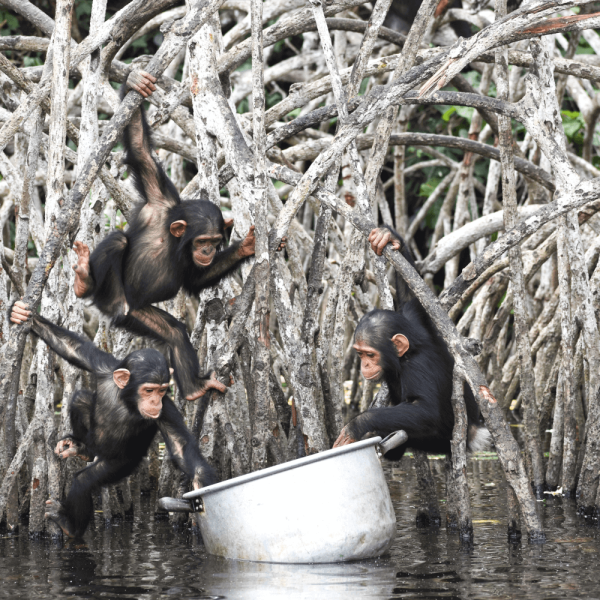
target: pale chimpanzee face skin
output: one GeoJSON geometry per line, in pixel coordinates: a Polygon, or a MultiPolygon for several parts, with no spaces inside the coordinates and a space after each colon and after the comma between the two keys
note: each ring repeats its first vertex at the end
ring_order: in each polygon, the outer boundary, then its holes
{"type": "Polygon", "coordinates": [[[364,379],[378,381],[384,372],[381,366],[381,356],[379,351],[372,347],[362,340],[357,340],[353,347],[357,353],[361,361],[361,371],[364,379]]]}
{"type": "Polygon", "coordinates": [[[160,416],[162,409],[162,400],[169,388],[169,384],[164,384],[144,383],[138,387],[138,409],[141,415],[145,418],[152,419],[156,419],[160,416]]]}
{"type": "Polygon", "coordinates": [[[219,246],[221,244],[223,237],[221,234],[215,234],[213,235],[202,235],[198,236],[193,240],[192,257],[195,264],[200,267],[206,267],[211,264],[219,246]]]}

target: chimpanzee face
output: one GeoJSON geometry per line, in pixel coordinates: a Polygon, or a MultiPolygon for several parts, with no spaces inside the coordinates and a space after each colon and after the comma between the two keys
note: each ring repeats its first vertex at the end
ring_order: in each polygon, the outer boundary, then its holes
{"type": "MultiPolygon", "coordinates": [[[[159,418],[162,410],[162,400],[169,388],[169,382],[159,384],[152,382],[147,382],[138,386],[137,391],[137,407],[141,416],[148,419],[155,419],[159,418]]],[[[127,369],[121,368],[113,371],[113,379],[116,385],[122,390],[126,388],[131,378],[131,372],[127,369]]],[[[168,369],[171,373],[173,369],[168,369]]]]}
{"type": "Polygon", "coordinates": [[[141,415],[145,418],[152,419],[156,419],[160,416],[162,409],[162,400],[169,388],[169,384],[144,383],[138,387],[138,409],[141,415]]]}
{"type": "Polygon", "coordinates": [[[384,372],[381,366],[381,355],[379,351],[372,347],[362,340],[357,340],[353,346],[357,353],[361,361],[361,371],[364,379],[378,381],[384,372]]]}
{"type": "MultiPolygon", "coordinates": [[[[373,347],[366,341],[362,339],[355,339],[355,343],[353,347],[356,351],[361,361],[361,371],[364,378],[368,380],[379,381],[383,375],[383,369],[380,351],[373,347]]],[[[409,349],[409,342],[405,335],[399,334],[395,334],[391,339],[396,354],[400,359],[409,349]]]]}
{"type": "Polygon", "coordinates": [[[195,238],[192,243],[192,257],[195,264],[200,267],[208,267],[212,262],[217,250],[223,239],[222,234],[214,233],[216,234],[200,235],[195,238]]]}
{"type": "MultiPolygon", "coordinates": [[[[204,268],[208,267],[212,262],[219,246],[223,240],[223,234],[216,226],[193,238],[191,245],[192,259],[196,266],[204,268]]],[[[188,226],[187,222],[183,220],[174,221],[170,226],[170,231],[172,235],[179,238],[183,237],[188,226]]]]}

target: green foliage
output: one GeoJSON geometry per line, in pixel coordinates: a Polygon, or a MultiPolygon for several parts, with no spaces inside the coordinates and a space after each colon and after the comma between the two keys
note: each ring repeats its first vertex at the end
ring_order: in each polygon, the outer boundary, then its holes
{"type": "Polygon", "coordinates": [[[576,50],[575,54],[594,54],[594,51],[582,35],[579,40],[578,46],[576,50]]]}
{"type": "Polygon", "coordinates": [[[44,64],[44,60],[39,56],[24,56],[23,61],[24,67],[29,67],[40,66],[44,64]]]}
{"type": "Polygon", "coordinates": [[[273,92],[275,93],[268,94],[266,95],[265,102],[266,108],[268,109],[272,107],[282,100],[282,95],[278,92],[273,92]]]}
{"type": "Polygon", "coordinates": [[[12,35],[18,32],[19,26],[19,21],[12,11],[4,10],[0,10],[0,23],[1,27],[0,31],[0,35],[5,36],[12,35]]]}
{"type": "Polygon", "coordinates": [[[84,15],[91,16],[92,6],[92,0],[78,0],[75,5],[75,14],[78,20],[84,15]]]}
{"type": "Polygon", "coordinates": [[[562,121],[565,134],[570,142],[583,142],[582,135],[577,135],[581,129],[585,129],[585,121],[579,112],[563,110],[561,113],[562,121]],[[576,138],[581,138],[580,140],[576,138]]]}
{"type": "Polygon", "coordinates": [[[441,181],[441,178],[437,177],[432,177],[425,182],[421,184],[420,189],[418,195],[422,197],[429,197],[435,190],[441,181]]]}
{"type": "Polygon", "coordinates": [[[427,212],[424,221],[426,227],[431,230],[434,230],[442,207],[444,198],[440,196],[434,203],[427,212]]]}

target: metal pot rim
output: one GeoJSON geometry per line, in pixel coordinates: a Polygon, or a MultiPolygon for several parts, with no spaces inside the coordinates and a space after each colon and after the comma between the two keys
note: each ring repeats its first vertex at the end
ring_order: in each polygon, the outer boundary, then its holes
{"type": "Polygon", "coordinates": [[[182,496],[186,499],[192,499],[240,485],[293,469],[355,451],[368,447],[378,445],[381,441],[381,437],[377,436],[367,439],[352,443],[338,448],[327,450],[322,452],[274,466],[258,471],[244,475],[189,492],[182,496]]]}

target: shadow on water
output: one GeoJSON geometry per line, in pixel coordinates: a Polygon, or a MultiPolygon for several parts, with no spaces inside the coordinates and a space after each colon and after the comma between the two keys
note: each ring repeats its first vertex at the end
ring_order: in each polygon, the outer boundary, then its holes
{"type": "MultiPolygon", "coordinates": [[[[544,600],[552,598],[600,599],[600,530],[586,525],[577,516],[574,501],[551,497],[538,505],[548,539],[545,545],[513,545],[506,542],[506,515],[505,488],[497,460],[471,460],[469,467],[470,484],[476,543],[470,548],[461,547],[457,536],[447,534],[444,528],[438,530],[416,529],[415,516],[417,502],[415,476],[411,459],[405,459],[401,464],[385,467],[398,521],[398,534],[390,554],[380,559],[347,564],[315,565],[288,565],[240,562],[207,556],[200,538],[189,532],[174,531],[167,522],[140,518],[105,528],[99,521],[86,536],[86,544],[76,545],[55,544],[49,540],[29,541],[25,527],[18,536],[0,538],[0,598],[100,598],[104,599],[149,598],[329,600],[361,598],[374,599],[490,599],[544,600]]],[[[431,461],[438,486],[440,499],[444,499],[442,461],[431,461]]],[[[142,501],[142,514],[149,515],[151,503],[142,501]]]]}

